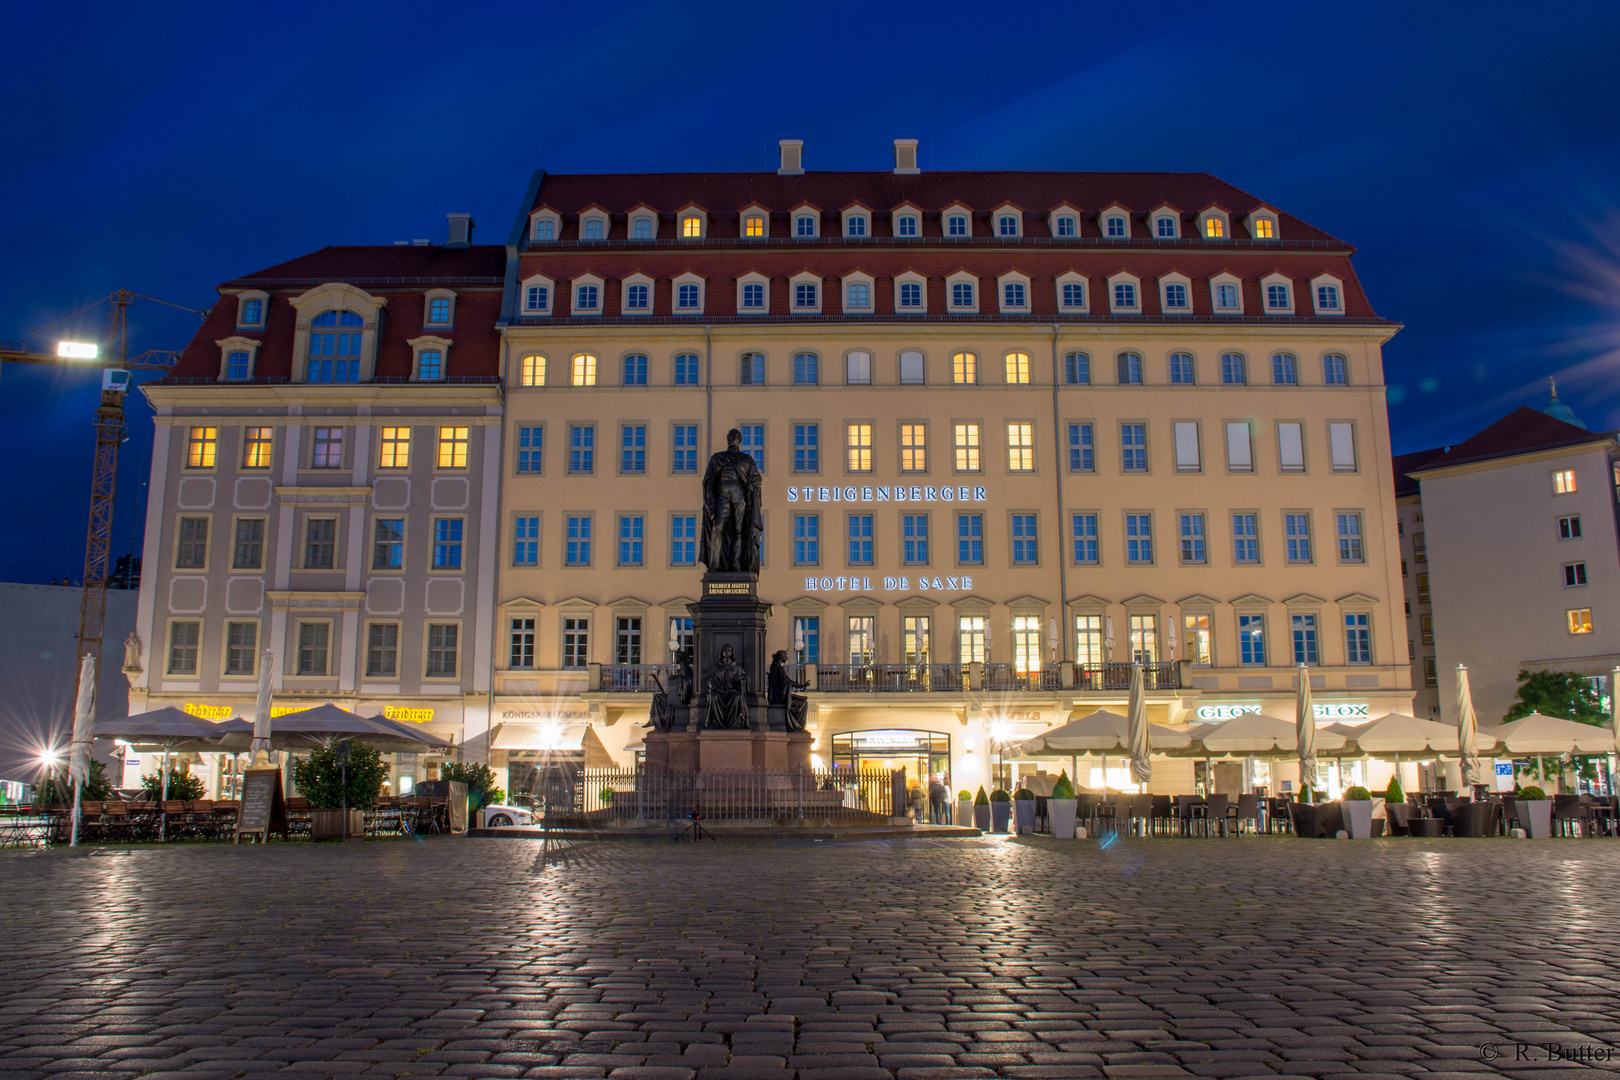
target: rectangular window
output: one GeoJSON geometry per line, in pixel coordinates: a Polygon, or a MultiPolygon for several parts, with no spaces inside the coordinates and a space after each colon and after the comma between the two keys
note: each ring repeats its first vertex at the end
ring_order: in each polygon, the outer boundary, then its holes
{"type": "Polygon", "coordinates": [[[670,635],[672,650],[680,649],[685,651],[689,657],[696,658],[694,623],[693,618],[671,618],[670,623],[670,635]]]}
{"type": "Polygon", "coordinates": [[[1292,614],[1291,620],[1294,654],[1294,663],[1315,666],[1318,662],[1317,637],[1317,623],[1315,614],[1292,614]]]}
{"type": "Polygon", "coordinates": [[[543,426],[520,426],[518,430],[516,471],[520,474],[538,474],[542,472],[543,460],[543,426]]]}
{"type": "Polygon", "coordinates": [[[568,516],[566,524],[566,544],[565,561],[567,566],[591,566],[591,541],[592,519],[588,516],[568,516]]]}
{"type": "Polygon", "coordinates": [[[765,358],[763,354],[755,352],[743,354],[740,359],[740,368],[739,381],[740,385],[765,385],[765,358]]]}
{"type": "Polygon", "coordinates": [[[981,565],[983,561],[983,518],[981,514],[957,514],[958,563],[964,565],[981,565]]]}
{"type": "Polygon", "coordinates": [[[871,307],[870,287],[867,283],[854,282],[847,284],[847,301],[846,305],[849,309],[862,310],[871,307]]]}
{"type": "Polygon", "coordinates": [[[1240,644],[1240,664],[1247,666],[1266,666],[1265,626],[1265,617],[1261,614],[1246,615],[1241,613],[1237,619],[1240,644]]]}
{"type": "Polygon", "coordinates": [[[391,623],[373,623],[368,626],[366,673],[367,677],[396,677],[398,672],[398,625],[391,623]]]}
{"type": "Polygon", "coordinates": [[[418,378],[422,380],[437,380],[443,377],[443,353],[439,350],[422,350],[418,355],[418,378]]]}
{"type": "Polygon", "coordinates": [[[510,667],[514,669],[533,669],[535,652],[535,619],[531,617],[510,619],[510,667]]]}
{"type": "Polygon", "coordinates": [[[819,424],[796,424],[794,428],[794,473],[819,473],[819,424]]]}
{"type": "Polygon", "coordinates": [[[1188,614],[1183,616],[1183,628],[1184,658],[1193,665],[1208,666],[1213,663],[1211,616],[1207,614],[1188,614]]]}
{"type": "Polygon", "coordinates": [[[544,386],[546,382],[546,357],[538,355],[525,355],[520,362],[520,384],[525,387],[533,387],[544,386]]]}
{"type": "Polygon", "coordinates": [[[869,666],[875,662],[876,638],[875,621],[873,617],[852,616],[847,619],[848,663],[854,667],[869,666]]]}
{"type": "Polygon", "coordinates": [[[232,569],[261,570],[263,563],[264,518],[246,518],[236,521],[233,550],[232,569]]]}
{"type": "Polygon", "coordinates": [[[819,617],[795,617],[793,626],[795,662],[799,664],[819,663],[819,617]]]}
{"type": "Polygon", "coordinates": [[[1010,472],[1034,472],[1033,425],[1029,423],[1007,423],[1008,468],[1010,472]]]}
{"type": "Polygon", "coordinates": [[[1181,550],[1181,561],[1186,564],[1202,564],[1206,562],[1205,529],[1205,516],[1201,514],[1179,514],[1181,550]]]}
{"type": "Polygon", "coordinates": [[[512,562],[514,566],[537,566],[539,561],[539,538],[540,518],[536,516],[519,516],[514,519],[514,534],[512,562]]]}
{"type": "Polygon", "coordinates": [[[1593,627],[1590,609],[1571,609],[1566,612],[1568,629],[1570,634],[1582,634],[1591,633],[1593,627]]]}
{"type": "Polygon", "coordinates": [[[379,469],[404,469],[410,466],[410,441],[411,431],[409,427],[385,426],[380,429],[379,469]]]}
{"type": "Polygon", "coordinates": [[[1586,564],[1582,562],[1567,564],[1563,567],[1564,577],[1564,583],[1566,587],[1585,586],[1587,582],[1586,564]]]}
{"type": "Polygon", "coordinates": [[[850,385],[869,385],[871,381],[871,354],[863,351],[852,351],[846,355],[846,383],[850,385]]]}
{"type": "Polygon", "coordinates": [[[465,468],[468,464],[470,428],[453,425],[439,428],[438,461],[438,468],[465,468]]]}
{"type": "Polygon", "coordinates": [[[268,469],[272,466],[273,444],[273,429],[266,427],[249,427],[244,429],[243,458],[242,469],[268,469]]]}
{"type": "Polygon", "coordinates": [[[795,307],[801,309],[814,309],[818,303],[818,286],[813,283],[797,283],[795,287],[795,307]]]}
{"type": "Polygon", "coordinates": [[[903,562],[912,565],[926,565],[929,561],[929,537],[928,528],[929,520],[926,515],[902,515],[903,549],[903,562]]]}
{"type": "Polygon", "coordinates": [[[1033,672],[1039,672],[1042,666],[1040,618],[1035,616],[1014,616],[1013,621],[1014,670],[1021,675],[1027,675],[1033,672]]]}
{"type": "Polygon", "coordinates": [[[927,472],[927,452],[926,425],[920,424],[901,424],[900,429],[901,455],[901,471],[909,473],[927,472]]]}
{"type": "Polygon", "coordinates": [[[1362,521],[1360,513],[1341,513],[1336,515],[1339,547],[1339,558],[1342,563],[1361,563],[1365,560],[1362,538],[1362,521]]]}
{"type": "Polygon", "coordinates": [[[1436,656],[1424,656],[1423,662],[1425,686],[1433,688],[1438,686],[1437,663],[1436,656]]]}
{"type": "Polygon", "coordinates": [[[976,473],[980,471],[980,426],[976,423],[955,423],[954,429],[955,470],[960,473],[965,472],[976,473]]]}
{"type": "Polygon", "coordinates": [[[311,468],[321,469],[326,468],[337,469],[342,467],[343,451],[343,428],[315,428],[312,449],[311,468]]]}
{"type": "Polygon", "coordinates": [[[1007,384],[1014,385],[1030,384],[1030,355],[1020,352],[1009,352],[1005,358],[1005,380],[1007,384]]]}
{"type": "Polygon", "coordinates": [[[961,352],[953,355],[953,382],[957,385],[974,385],[978,384],[977,369],[977,355],[970,352],[961,352]]]}
{"type": "Polygon", "coordinates": [[[872,471],[872,425],[859,423],[846,424],[846,467],[850,473],[868,473],[872,471]]]}
{"type": "Polygon", "coordinates": [[[1172,353],[1169,359],[1170,365],[1170,382],[1174,385],[1192,385],[1196,383],[1194,359],[1189,353],[1172,353]]]}
{"type": "Polygon", "coordinates": [[[403,556],[405,520],[397,518],[379,518],[374,520],[374,530],[372,570],[397,570],[403,568],[403,556]]]}
{"type": "Polygon", "coordinates": [[[571,366],[571,381],[573,386],[579,387],[596,386],[596,376],[597,358],[590,354],[578,354],[572,357],[571,366]]]}
{"type": "Polygon", "coordinates": [[[641,474],[646,472],[646,425],[622,425],[621,430],[621,447],[620,472],[624,474],[641,474]]]}
{"type": "Polygon", "coordinates": [[[1246,359],[1242,354],[1228,353],[1221,356],[1222,374],[1222,382],[1226,385],[1245,385],[1247,381],[1246,374],[1246,359]]]}
{"type": "Polygon", "coordinates": [[[1084,308],[1086,303],[1085,294],[1085,284],[1077,282],[1065,282],[1061,288],[1061,298],[1062,306],[1066,308],[1084,308]]]}
{"type": "Polygon", "coordinates": [[[631,311],[643,311],[650,310],[650,288],[644,284],[633,284],[626,287],[624,309],[631,311]]]}
{"type": "Polygon", "coordinates": [[[931,618],[927,616],[903,616],[902,621],[902,634],[903,662],[909,666],[926,665],[931,662],[931,618]]]}
{"type": "Polygon", "coordinates": [[[794,385],[819,385],[819,356],[814,353],[799,353],[794,355],[794,385]]]}
{"type": "Polygon", "coordinates": [[[1573,470],[1560,470],[1552,473],[1554,495],[1559,495],[1573,493],[1577,490],[1576,476],[1573,470]]]}
{"type": "Polygon", "coordinates": [[[1069,468],[1071,472],[1095,472],[1093,424],[1087,423],[1074,423],[1068,425],[1069,468]]]}
{"type": "Polygon", "coordinates": [[[904,282],[899,285],[899,307],[903,309],[920,309],[923,305],[923,299],[922,284],[917,282],[904,282]]]}
{"type": "Polygon", "coordinates": [[[1417,590],[1417,599],[1420,604],[1431,604],[1431,598],[1429,574],[1425,573],[1418,573],[1415,578],[1417,590]]]}
{"type": "Polygon", "coordinates": [[[796,515],[794,519],[794,561],[796,565],[819,565],[819,515],[796,515]]]}
{"type": "Polygon", "coordinates": [[[1577,539],[1582,537],[1581,520],[1578,515],[1561,517],[1557,518],[1558,532],[1558,538],[1562,540],[1577,539]]]}
{"type": "Polygon", "coordinates": [[[672,429],[672,473],[696,473],[698,465],[697,437],[698,429],[697,425],[675,425],[672,429]]]}
{"type": "Polygon", "coordinates": [[[335,565],[335,545],[337,526],[337,520],[332,518],[310,518],[306,520],[305,569],[333,569],[335,565]]]}
{"type": "Polygon", "coordinates": [[[1198,424],[1194,422],[1176,422],[1173,426],[1177,471],[1194,472],[1201,470],[1201,462],[1198,424]]]}
{"type": "Polygon", "coordinates": [[[681,353],[674,356],[674,385],[700,385],[700,373],[699,356],[695,354],[681,353]]]}
{"type": "Polygon", "coordinates": [[[1369,617],[1368,613],[1345,613],[1346,648],[1346,664],[1364,665],[1372,663],[1369,617]]]}
{"type": "Polygon", "coordinates": [[[696,559],[697,516],[677,515],[671,519],[671,564],[677,566],[688,566],[695,565],[696,559]]]}
{"type": "Polygon", "coordinates": [[[983,616],[959,616],[958,625],[959,663],[965,664],[979,662],[983,662],[987,659],[986,638],[987,619],[983,616]]]}
{"type": "Polygon", "coordinates": [[[327,674],[328,668],[329,624],[324,623],[299,623],[298,628],[298,643],[297,674],[323,676],[327,674]]]}
{"type": "Polygon", "coordinates": [[[1284,514],[1287,557],[1289,563],[1310,563],[1312,558],[1309,515],[1302,513],[1284,514]]]}
{"type": "Polygon", "coordinates": [[[254,622],[229,622],[227,626],[224,674],[228,676],[253,676],[255,672],[258,624],[254,622]]]}
{"type": "MultiPolygon", "coordinates": [[[[1185,310],[1189,308],[1187,286],[1181,283],[1169,283],[1164,286],[1164,305],[1167,310],[1185,310]]],[[[1161,225],[1165,224],[1161,220],[1161,225]]]]}
{"type": "Polygon", "coordinates": [[[187,454],[187,468],[213,468],[216,462],[217,440],[217,427],[192,427],[189,431],[187,454]]]}
{"type": "Polygon", "coordinates": [[[1038,539],[1036,514],[1016,514],[1011,515],[1012,549],[1012,561],[1014,565],[1033,565],[1038,563],[1038,539]]]}
{"type": "Polygon", "coordinates": [[[434,531],[433,570],[460,570],[462,565],[463,522],[460,518],[434,519],[434,531]]]}
{"type": "Polygon", "coordinates": [[[453,624],[429,624],[427,628],[427,660],[425,674],[426,678],[455,678],[458,670],[458,651],[459,627],[453,624]]]}
{"type": "Polygon", "coordinates": [[[261,299],[246,299],[242,306],[241,326],[258,326],[262,324],[264,303],[261,299]]]}
{"type": "Polygon", "coordinates": [[[955,282],[951,284],[952,294],[952,306],[958,308],[970,308],[974,306],[974,288],[971,282],[955,282]]]}
{"type": "Polygon", "coordinates": [[[1099,563],[1099,552],[1097,514],[1092,513],[1077,513],[1072,516],[1073,560],[1076,564],[1093,565],[1099,563]]]}
{"type": "Polygon", "coordinates": [[[1274,385],[1297,385],[1298,381],[1297,364],[1296,358],[1288,354],[1279,353],[1273,355],[1272,360],[1274,385]]]}
{"type": "Polygon", "coordinates": [[[1126,547],[1127,563],[1144,565],[1153,563],[1151,514],[1126,514],[1125,518],[1126,532],[1126,547]]]}
{"type": "Polygon", "coordinates": [[[1279,460],[1282,471],[1296,472],[1305,470],[1302,423],[1294,422],[1278,423],[1279,460]]]}
{"type": "Polygon", "coordinates": [[[589,661],[589,618],[578,617],[563,618],[563,669],[584,669],[589,661]]]}
{"type": "Polygon", "coordinates": [[[1076,352],[1065,354],[1065,380],[1068,385],[1089,385],[1091,381],[1090,358],[1088,354],[1076,352]]]}
{"type": "Polygon", "coordinates": [[[754,425],[742,424],[738,426],[741,435],[740,449],[753,458],[756,465],[763,474],[766,468],[765,449],[765,425],[754,425]]]}
{"type": "Polygon", "coordinates": [[[1349,423],[1329,423],[1328,428],[1332,470],[1337,471],[1355,471],[1357,465],[1353,425],[1349,423]]]}
{"type": "Polygon", "coordinates": [[[627,386],[647,386],[648,370],[647,356],[640,354],[630,354],[623,357],[622,368],[622,385],[627,386]]]}
{"type": "Polygon", "coordinates": [[[1232,525],[1234,549],[1234,562],[1241,564],[1258,564],[1257,515],[1252,513],[1233,513],[1232,518],[1232,525]]]}
{"type": "Polygon", "coordinates": [[[1103,632],[1103,617],[1099,615],[1076,615],[1075,620],[1075,634],[1076,662],[1082,666],[1097,666],[1107,662],[1103,632]]]}
{"type": "Polygon", "coordinates": [[[1131,353],[1125,353],[1117,356],[1117,381],[1122,385],[1140,385],[1142,381],[1142,361],[1139,354],[1131,353]]]}
{"type": "Polygon", "coordinates": [[[847,520],[848,540],[848,565],[871,565],[873,561],[873,517],[869,515],[850,515],[847,520]]]}
{"type": "Polygon", "coordinates": [[[644,517],[639,515],[619,516],[618,523],[618,562],[620,566],[641,566],[643,562],[644,528],[644,517]]]}
{"type": "Polygon", "coordinates": [[[616,622],[615,658],[617,663],[623,665],[638,665],[642,663],[642,619],[638,617],[618,617],[616,622]]]}
{"type": "Polygon", "coordinates": [[[1121,424],[1122,470],[1126,472],[1147,472],[1147,460],[1145,444],[1145,424],[1121,424]]]}
{"type": "Polygon", "coordinates": [[[1324,380],[1325,385],[1347,385],[1347,360],[1343,355],[1329,353],[1323,357],[1324,380]]]}
{"type": "Polygon", "coordinates": [[[1154,615],[1130,615],[1128,625],[1130,657],[1133,662],[1143,664],[1154,664],[1158,662],[1158,618],[1154,615]]]}
{"type": "Polygon", "coordinates": [[[1253,465],[1251,428],[1247,422],[1227,422],[1226,427],[1226,434],[1229,471],[1234,472],[1252,472],[1253,465]]]}
{"type": "Polygon", "coordinates": [[[574,474],[589,474],[594,472],[594,425],[571,425],[569,429],[569,473],[574,474]]]}
{"type": "Polygon", "coordinates": [[[925,383],[925,357],[921,352],[913,350],[907,350],[900,353],[899,358],[899,365],[900,381],[902,385],[921,385],[925,383]]]}
{"type": "Polygon", "coordinates": [[[684,283],[677,286],[676,291],[676,308],[680,310],[695,311],[701,307],[701,294],[700,287],[695,283],[684,283]]]}

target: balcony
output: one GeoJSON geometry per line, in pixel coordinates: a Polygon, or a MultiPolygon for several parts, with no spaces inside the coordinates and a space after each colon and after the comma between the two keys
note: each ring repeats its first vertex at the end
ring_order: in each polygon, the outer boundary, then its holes
{"type": "MultiPolygon", "coordinates": [[[[809,683],[812,691],[820,693],[863,693],[876,694],[989,692],[1004,693],[1048,693],[1129,690],[1132,664],[1122,663],[1087,665],[1067,663],[1049,664],[1036,671],[1020,671],[1010,663],[971,663],[967,664],[877,664],[855,665],[813,664],[794,666],[793,678],[809,683]]],[[[591,665],[590,691],[609,693],[654,693],[669,685],[671,665],[591,665]]],[[[1183,689],[1180,662],[1143,664],[1144,688],[1150,691],[1183,689]]]]}

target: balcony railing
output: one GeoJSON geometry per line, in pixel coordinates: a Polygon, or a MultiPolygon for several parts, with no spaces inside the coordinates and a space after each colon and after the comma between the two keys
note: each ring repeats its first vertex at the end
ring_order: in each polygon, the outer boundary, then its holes
{"type": "MultiPolygon", "coordinates": [[[[809,682],[811,691],[823,693],[894,693],[987,691],[1000,693],[1047,692],[1128,691],[1132,664],[1125,663],[1084,664],[1049,664],[1036,671],[1020,671],[1010,663],[974,663],[970,664],[935,664],[795,665],[789,668],[794,680],[809,682]]],[[[593,676],[592,689],[613,693],[654,693],[670,684],[671,665],[591,665],[600,671],[599,683],[593,676]]],[[[1145,690],[1181,690],[1181,665],[1175,661],[1142,665],[1145,690]]]]}
{"type": "Polygon", "coordinates": [[[664,689],[669,687],[673,665],[663,664],[617,665],[601,666],[601,690],[605,692],[638,692],[655,693],[660,690],[660,680],[664,689]]]}
{"type": "Polygon", "coordinates": [[[873,664],[869,665],[817,665],[815,690],[825,692],[871,692],[875,693],[945,691],[961,691],[968,688],[967,665],[955,664],[873,664]]]}

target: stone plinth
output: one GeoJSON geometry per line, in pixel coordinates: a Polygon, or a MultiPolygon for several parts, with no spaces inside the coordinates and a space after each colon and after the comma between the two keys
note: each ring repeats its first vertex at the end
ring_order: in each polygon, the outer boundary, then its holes
{"type": "Polygon", "coordinates": [[[761,767],[755,764],[755,740],[760,737],[759,733],[743,730],[709,730],[696,735],[698,746],[698,770],[704,772],[719,770],[747,770],[761,767]]]}
{"type": "Polygon", "coordinates": [[[772,724],[766,705],[766,688],[769,666],[765,626],[772,607],[757,598],[757,575],[749,573],[709,573],[703,575],[704,595],[691,606],[697,652],[694,662],[694,697],[689,714],[688,731],[702,731],[707,720],[707,677],[727,644],[748,675],[749,728],[754,731],[771,730],[772,724]]]}

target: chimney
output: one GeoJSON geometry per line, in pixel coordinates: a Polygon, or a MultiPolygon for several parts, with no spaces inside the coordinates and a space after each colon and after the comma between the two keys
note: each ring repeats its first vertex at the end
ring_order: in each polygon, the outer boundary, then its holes
{"type": "Polygon", "coordinates": [[[894,143],[895,161],[894,175],[910,175],[919,174],[920,170],[917,165],[917,153],[918,139],[895,139],[894,143]]]}
{"type": "Polygon", "coordinates": [[[796,139],[785,139],[779,141],[780,151],[780,165],[777,175],[790,176],[803,175],[802,158],[803,141],[796,139]]]}
{"type": "Polygon", "coordinates": [[[474,223],[470,213],[447,213],[448,229],[447,248],[466,248],[470,246],[471,235],[474,223]]]}

